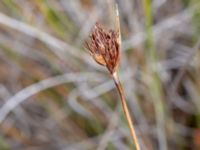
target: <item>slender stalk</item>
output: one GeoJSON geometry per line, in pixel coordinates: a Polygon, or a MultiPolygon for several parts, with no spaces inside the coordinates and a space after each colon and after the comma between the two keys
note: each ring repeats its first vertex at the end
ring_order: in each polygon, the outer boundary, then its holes
{"type": "Polygon", "coordinates": [[[127,118],[128,123],[131,133],[131,135],[135,144],[136,150],[140,150],[140,147],[136,133],[131,117],[127,103],[125,96],[125,95],[122,84],[120,82],[117,72],[114,72],[112,75],[114,82],[119,93],[121,100],[122,106],[125,114],[126,120],[127,118]]]}
{"type": "Polygon", "coordinates": [[[90,41],[86,41],[86,45],[91,54],[96,62],[101,65],[106,67],[111,75],[114,81],[120,96],[124,112],[130,128],[132,137],[135,144],[136,150],[140,150],[139,142],[138,141],[134,127],[131,117],[128,107],[123,89],[123,88],[120,82],[117,73],[116,69],[117,70],[119,65],[120,59],[121,39],[120,24],[118,6],[116,3],[116,19],[115,30],[106,31],[99,23],[96,23],[96,24],[92,32],[90,37],[90,41]]]}

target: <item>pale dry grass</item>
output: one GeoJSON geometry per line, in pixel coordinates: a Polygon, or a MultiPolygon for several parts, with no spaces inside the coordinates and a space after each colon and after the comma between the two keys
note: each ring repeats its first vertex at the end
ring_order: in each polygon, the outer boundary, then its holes
{"type": "MultiPolygon", "coordinates": [[[[118,102],[119,98],[114,85],[105,69],[94,62],[83,45],[97,19],[109,29],[113,22],[112,10],[114,5],[114,1],[102,0],[61,0],[37,1],[15,0],[1,0],[0,5],[0,109],[1,126],[0,149],[29,150],[42,150],[46,149],[71,150],[79,149],[84,150],[102,149],[115,150],[124,150],[133,149],[134,145],[121,107],[118,102]]],[[[129,104],[131,114],[135,121],[137,132],[142,150],[189,149],[199,149],[199,92],[200,87],[199,56],[199,15],[200,4],[198,0],[175,0],[153,0],[152,4],[137,0],[127,0],[121,1],[117,0],[119,7],[122,38],[122,56],[119,75],[129,104]],[[152,49],[154,52],[152,58],[156,55],[156,60],[149,59],[152,49]]]]}

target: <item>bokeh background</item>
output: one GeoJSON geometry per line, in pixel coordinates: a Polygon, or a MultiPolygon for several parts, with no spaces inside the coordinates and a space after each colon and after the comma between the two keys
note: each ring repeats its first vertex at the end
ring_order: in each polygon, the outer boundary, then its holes
{"type": "MultiPolygon", "coordinates": [[[[119,96],[111,79],[106,69],[95,62],[84,47],[85,40],[87,39],[94,24],[97,20],[108,29],[113,27],[115,1],[109,0],[0,0],[0,150],[128,150],[133,149],[134,145],[131,138],[129,129],[121,107],[119,96]]],[[[200,37],[200,0],[116,0],[119,7],[122,37],[121,64],[119,70],[119,75],[123,84],[142,150],[200,150],[200,57],[199,53],[200,37]]]]}

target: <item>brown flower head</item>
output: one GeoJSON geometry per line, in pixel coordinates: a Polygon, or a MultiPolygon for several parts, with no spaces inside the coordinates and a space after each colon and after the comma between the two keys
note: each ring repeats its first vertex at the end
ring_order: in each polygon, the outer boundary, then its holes
{"type": "Polygon", "coordinates": [[[110,73],[113,74],[116,70],[119,64],[120,58],[120,45],[119,36],[119,32],[112,30],[107,31],[98,23],[97,22],[93,29],[89,39],[86,43],[86,45],[89,50],[95,61],[101,65],[106,66],[110,73]]]}

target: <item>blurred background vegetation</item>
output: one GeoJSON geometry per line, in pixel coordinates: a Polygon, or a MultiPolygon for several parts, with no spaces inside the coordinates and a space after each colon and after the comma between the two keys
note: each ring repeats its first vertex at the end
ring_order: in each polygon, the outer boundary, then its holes
{"type": "MultiPolygon", "coordinates": [[[[96,64],[89,55],[84,46],[84,42],[87,38],[95,22],[99,21],[107,28],[113,28],[114,10],[115,2],[110,0],[0,0],[0,150],[128,150],[134,148],[128,127],[121,108],[119,97],[106,69],[96,64]]],[[[127,98],[136,127],[142,150],[200,150],[200,55],[199,51],[200,37],[200,0],[116,0],[119,6],[122,36],[122,57],[119,74],[124,86],[127,98]]]]}

